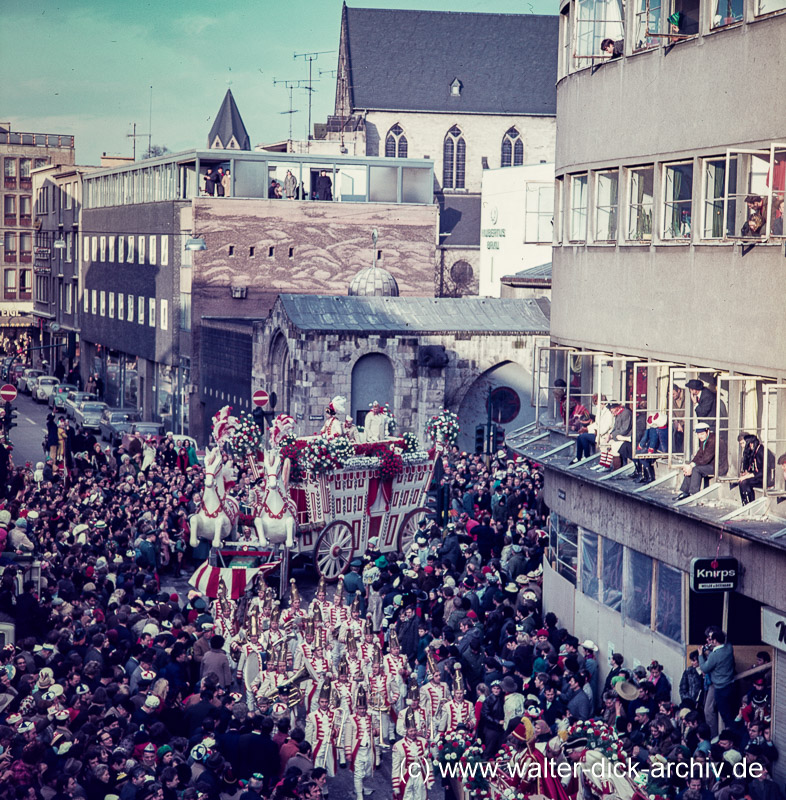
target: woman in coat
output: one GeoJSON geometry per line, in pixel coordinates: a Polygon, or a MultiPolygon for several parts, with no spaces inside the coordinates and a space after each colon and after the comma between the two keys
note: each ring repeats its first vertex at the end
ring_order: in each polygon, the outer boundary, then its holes
{"type": "Polygon", "coordinates": [[[740,437],[743,444],[743,450],[741,467],[739,488],[742,504],[745,505],[754,500],[754,487],[763,487],[763,471],[764,449],[756,435],[745,434],[740,437]]]}

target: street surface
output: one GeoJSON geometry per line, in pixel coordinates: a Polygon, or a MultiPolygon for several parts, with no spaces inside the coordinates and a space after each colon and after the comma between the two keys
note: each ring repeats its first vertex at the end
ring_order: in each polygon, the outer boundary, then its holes
{"type": "Polygon", "coordinates": [[[44,436],[46,417],[50,410],[48,405],[44,403],[36,403],[29,397],[20,393],[12,404],[17,410],[17,426],[11,430],[10,439],[13,449],[12,458],[15,466],[20,466],[29,461],[34,468],[36,461],[44,461],[44,452],[42,448],[42,443],[44,436]]]}

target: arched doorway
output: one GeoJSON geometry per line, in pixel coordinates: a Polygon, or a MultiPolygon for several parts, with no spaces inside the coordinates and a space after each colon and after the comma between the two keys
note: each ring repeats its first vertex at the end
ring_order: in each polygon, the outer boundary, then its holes
{"type": "Polygon", "coordinates": [[[394,396],[394,376],[393,367],[388,357],[380,353],[372,353],[361,357],[355,364],[352,371],[351,384],[351,415],[356,424],[362,425],[371,403],[376,400],[383,405],[387,403],[393,404],[394,396]]]}
{"type": "Polygon", "coordinates": [[[289,413],[290,401],[291,383],[289,379],[290,375],[290,361],[288,343],[283,333],[279,331],[275,336],[271,345],[268,374],[269,378],[269,386],[266,390],[276,392],[277,402],[275,409],[276,413],[289,413]]]}
{"type": "Polygon", "coordinates": [[[503,362],[488,370],[476,379],[468,390],[461,403],[458,413],[461,430],[459,435],[458,446],[463,450],[474,451],[476,426],[487,425],[490,398],[492,422],[510,432],[534,420],[534,409],[531,404],[531,393],[532,379],[531,372],[514,362],[503,362]]]}

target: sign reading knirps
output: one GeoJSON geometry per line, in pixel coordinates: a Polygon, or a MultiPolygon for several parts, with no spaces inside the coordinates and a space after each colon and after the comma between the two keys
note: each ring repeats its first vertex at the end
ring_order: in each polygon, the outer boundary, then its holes
{"type": "Polygon", "coordinates": [[[761,609],[761,640],[782,651],[786,651],[786,614],[782,613],[768,607],[764,606],[761,609]]]}
{"type": "Polygon", "coordinates": [[[696,592],[734,591],[738,586],[739,568],[737,559],[724,557],[722,558],[694,558],[691,563],[691,589],[696,592]]]}

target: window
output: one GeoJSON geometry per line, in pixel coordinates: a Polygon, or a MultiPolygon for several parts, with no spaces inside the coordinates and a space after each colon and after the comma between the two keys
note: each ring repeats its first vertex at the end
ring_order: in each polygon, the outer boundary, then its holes
{"type": "Polygon", "coordinates": [[[551,244],[553,240],[554,184],[527,183],[525,191],[525,243],[551,244]]]}
{"type": "Polygon", "coordinates": [[[44,158],[34,158],[34,170],[45,166],[48,164],[48,159],[44,158]]]}
{"type": "Polygon", "coordinates": [[[115,292],[108,292],[108,317],[113,320],[115,316],[115,292]]]}
{"type": "Polygon", "coordinates": [[[91,311],[92,315],[96,316],[98,312],[98,301],[97,290],[93,289],[91,292],[91,311]]]}
{"type": "Polygon", "coordinates": [[[160,263],[163,267],[168,265],[169,235],[161,235],[160,240],[160,263]]]}
{"type": "Polygon", "coordinates": [[[102,289],[99,293],[99,313],[102,318],[106,315],[106,291],[102,289]]]}
{"type": "Polygon", "coordinates": [[[114,263],[115,259],[115,236],[111,234],[108,238],[108,261],[114,263]]]}
{"type": "Polygon", "coordinates": [[[391,158],[407,158],[408,148],[408,144],[406,136],[397,122],[388,132],[385,143],[385,156],[391,158]]]}
{"type": "Polygon", "coordinates": [[[12,269],[7,269],[4,273],[4,290],[6,296],[15,294],[16,290],[16,270],[12,269]]]}
{"type": "Polygon", "coordinates": [[[17,163],[15,158],[4,158],[4,178],[16,178],[17,163]]]}
{"type": "Polygon", "coordinates": [[[73,284],[69,284],[65,286],[64,301],[64,313],[68,314],[72,314],[72,301],[74,288],[75,288],[73,284]]]}
{"type": "Polygon", "coordinates": [[[89,311],[89,294],[87,290],[83,290],[83,311],[86,315],[89,311]]]}
{"type": "Polygon", "coordinates": [[[91,236],[91,261],[95,263],[98,259],[98,236],[91,236]]]}
{"type": "Polygon", "coordinates": [[[508,129],[503,137],[501,147],[501,167],[506,167],[523,165],[524,161],[523,142],[518,131],[514,126],[508,129]]]}
{"type": "Polygon", "coordinates": [[[290,259],[294,257],[294,247],[290,246],[288,249],[288,256],[290,259]]]}
{"type": "Polygon", "coordinates": [[[125,238],[122,234],[117,237],[117,257],[118,263],[123,263],[125,254],[125,238]]]}
{"type": "Polygon", "coordinates": [[[638,6],[635,16],[635,27],[634,48],[637,51],[658,45],[658,37],[650,35],[660,33],[661,8],[661,0],[638,0],[638,6]]]}
{"type": "Polygon", "coordinates": [[[682,573],[678,570],[659,562],[657,580],[657,599],[655,621],[655,631],[679,643],[682,643],[682,573]]]}
{"type": "Polygon", "coordinates": [[[268,257],[270,258],[274,258],[275,254],[275,250],[274,246],[270,246],[268,249],[268,257]]]}
{"type": "Polygon", "coordinates": [[[155,328],[157,323],[156,310],[156,302],[155,298],[150,297],[149,301],[148,326],[155,328]]]}
{"type": "Polygon", "coordinates": [[[132,235],[128,235],[128,246],[126,258],[126,263],[134,263],[135,259],[135,252],[134,248],[135,244],[135,237],[132,235]]]}
{"type": "Polygon", "coordinates": [[[20,254],[23,256],[31,256],[32,254],[33,239],[31,233],[21,233],[19,238],[20,240],[20,254]]]}
{"type": "Polygon", "coordinates": [[[598,571],[598,535],[582,528],[581,533],[582,552],[581,567],[581,589],[584,594],[598,601],[599,590],[598,571]]]}
{"type": "Polygon", "coordinates": [[[125,317],[125,294],[121,292],[117,292],[117,319],[120,321],[124,321],[125,317]]]}
{"type": "Polygon", "coordinates": [[[4,236],[4,251],[6,260],[8,260],[9,256],[15,256],[16,252],[16,234],[11,232],[6,232],[4,236]]]}
{"type": "Polygon", "coordinates": [[[602,598],[602,603],[618,613],[622,610],[623,584],[623,560],[624,546],[609,539],[602,538],[602,581],[603,585],[602,598]]]}
{"type": "Polygon", "coordinates": [[[670,27],[669,32],[678,34],[684,36],[690,36],[698,34],[699,30],[700,8],[700,0],[672,0],[670,8],[671,10],[668,19],[670,27]]]}
{"type": "Polygon", "coordinates": [[[138,264],[143,265],[145,262],[145,246],[146,240],[144,236],[140,235],[137,240],[137,246],[138,264]]]}
{"type": "Polygon", "coordinates": [[[155,235],[151,235],[149,239],[148,260],[150,265],[155,265],[157,258],[157,238],[155,235]]]}
{"type": "MultiPolygon", "coordinates": [[[[702,228],[702,239],[719,239],[732,233],[728,226],[724,226],[724,214],[727,159],[704,160],[704,184],[703,188],[704,210],[702,228]]],[[[735,215],[736,199],[731,199],[728,205],[729,219],[733,219],[735,215]]],[[[735,174],[734,180],[730,177],[729,186],[736,186],[736,161],[731,161],[730,166],[735,174]]]]}
{"type": "Polygon", "coordinates": [[[461,189],[465,187],[465,174],[466,144],[460,128],[453,126],[448,132],[444,140],[443,149],[443,189],[461,189]]]}
{"type": "Polygon", "coordinates": [[[555,179],[554,206],[554,243],[562,245],[563,237],[562,221],[563,217],[563,201],[564,179],[562,177],[555,179]]]}
{"type": "Polygon", "coordinates": [[[628,168],[628,217],[627,240],[632,241],[652,241],[653,192],[654,166],[628,168]]]}
{"type": "Polygon", "coordinates": [[[184,331],[191,331],[191,293],[180,293],[180,329],[184,331]]]}
{"type": "Polygon", "coordinates": [[[141,326],[145,325],[145,298],[142,296],[137,296],[137,324],[141,326]]]}
{"type": "Polygon", "coordinates": [[[725,199],[727,236],[758,239],[766,235],[783,236],[783,203],[786,190],[786,144],[774,144],[767,150],[727,150],[726,161],[728,195],[725,199]]]}
{"type": "MultiPolygon", "coordinates": [[[[4,196],[4,215],[7,217],[13,216],[14,218],[16,215],[16,196],[9,194],[4,196]]],[[[10,224],[15,224],[15,221],[10,224]]]]}
{"type": "Polygon", "coordinates": [[[228,248],[228,256],[230,257],[234,257],[235,253],[235,246],[233,245],[229,245],[228,248]]]}
{"type": "Polygon", "coordinates": [[[560,575],[575,585],[578,559],[578,527],[572,522],[552,512],[551,519],[551,527],[552,554],[556,562],[556,568],[560,575]]]}
{"type": "Polygon", "coordinates": [[[25,294],[30,294],[32,290],[32,283],[31,278],[32,274],[31,270],[27,269],[22,269],[20,272],[20,293],[25,294]]]}
{"type": "Polygon", "coordinates": [[[587,190],[588,178],[587,174],[570,176],[570,200],[569,241],[574,242],[586,242],[587,226],[587,190]]]}
{"type": "Polygon", "coordinates": [[[169,321],[168,316],[169,318],[168,299],[160,299],[160,327],[163,332],[168,330],[169,321]]]}
{"type": "Polygon", "coordinates": [[[71,263],[73,256],[73,240],[74,234],[69,233],[65,233],[66,255],[65,261],[71,263]]]}
{"type": "Polygon", "coordinates": [[[31,163],[31,159],[27,158],[21,158],[20,161],[20,170],[19,174],[21,179],[30,179],[31,163]]]}
{"type": "Polygon", "coordinates": [[[73,205],[72,184],[69,183],[65,185],[65,197],[66,201],[65,206],[66,209],[72,209],[73,205]]]}
{"type": "Polygon", "coordinates": [[[135,306],[133,294],[127,294],[127,321],[133,323],[134,321],[135,306]]]}
{"type": "Polygon", "coordinates": [[[32,196],[20,196],[20,217],[23,219],[30,219],[32,215],[32,196]]]}
{"type": "Polygon", "coordinates": [[[758,0],[756,10],[756,15],[761,15],[786,9],[786,0],[758,0]]]}
{"type": "Polygon", "coordinates": [[[715,0],[712,22],[712,27],[717,28],[724,27],[742,21],[743,17],[743,0],[715,0]]]}
{"type": "Polygon", "coordinates": [[[102,263],[106,261],[106,236],[101,236],[99,240],[100,244],[99,243],[99,248],[100,260],[102,263]]]}
{"type": "MultiPolygon", "coordinates": [[[[574,56],[581,57],[600,55],[600,44],[603,39],[608,38],[616,41],[624,38],[624,6],[622,0],[575,0],[574,47],[574,56]]],[[[574,64],[576,69],[591,66],[593,61],[588,59],[576,58],[574,64]]]]}
{"type": "Polygon", "coordinates": [[[595,241],[615,242],[617,238],[618,203],[618,189],[619,175],[618,170],[596,173],[595,241]]]}
{"type": "Polygon", "coordinates": [[[664,239],[679,240],[689,240],[691,235],[692,193],[693,163],[679,163],[664,165],[664,206],[663,235],[664,239]]]}
{"type": "Polygon", "coordinates": [[[626,617],[649,627],[651,626],[652,603],[652,581],[653,561],[650,557],[629,548],[628,552],[627,587],[623,601],[624,613],[626,617]]]}
{"type": "MultiPolygon", "coordinates": [[[[249,257],[255,257],[255,247],[251,246],[250,248],[249,246],[249,257]]],[[[270,252],[269,255],[272,255],[270,252]]]]}

